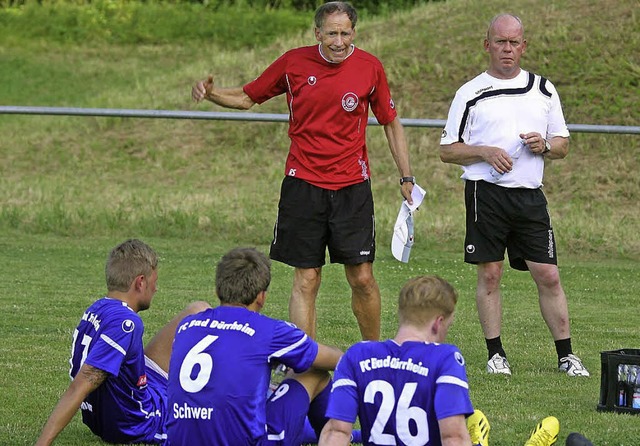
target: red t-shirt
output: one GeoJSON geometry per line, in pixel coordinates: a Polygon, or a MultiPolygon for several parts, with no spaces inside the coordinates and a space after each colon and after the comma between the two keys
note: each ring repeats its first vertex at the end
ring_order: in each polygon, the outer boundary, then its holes
{"type": "Polygon", "coordinates": [[[397,115],[382,64],[375,56],[356,48],[342,63],[330,63],[321,56],[319,46],[307,46],[288,51],[274,62],[256,79],[243,87],[244,92],[255,102],[259,104],[285,92],[289,109],[289,135],[291,143],[285,167],[285,175],[297,177],[319,187],[335,190],[364,181],[370,176],[365,134],[368,118],[369,104],[380,125],[385,125],[394,120],[397,115]]]}

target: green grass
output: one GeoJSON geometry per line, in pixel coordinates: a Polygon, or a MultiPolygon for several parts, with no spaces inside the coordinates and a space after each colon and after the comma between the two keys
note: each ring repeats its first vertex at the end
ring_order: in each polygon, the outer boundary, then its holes
{"type": "MultiPolygon", "coordinates": [[[[56,401],[66,387],[70,336],[83,309],[104,291],[103,264],[109,248],[128,237],[139,237],[151,243],[162,255],[160,290],[151,309],[143,314],[150,335],[189,301],[213,296],[213,265],[222,253],[236,245],[256,246],[266,251],[270,240],[288,141],[284,124],[272,123],[1,115],[0,120],[0,334],[0,445],[31,445],[56,401]]],[[[406,128],[415,176],[429,194],[416,217],[416,243],[408,266],[394,261],[389,252],[389,236],[400,202],[395,169],[380,127],[371,127],[368,136],[378,228],[378,257],[374,267],[383,293],[383,336],[394,335],[396,294],[406,279],[417,274],[438,273],[452,282],[460,292],[458,315],[450,336],[466,356],[474,403],[490,417],[492,445],[521,445],[537,420],[551,413],[561,419],[560,445],[571,430],[583,431],[598,445],[637,445],[640,417],[595,412],[600,392],[600,351],[640,347],[636,306],[639,293],[637,266],[640,255],[640,141],[636,135],[573,134],[569,158],[546,165],[545,189],[558,239],[561,273],[569,300],[574,348],[592,372],[592,378],[571,380],[555,372],[554,345],[541,317],[530,276],[507,269],[503,285],[505,317],[503,335],[515,375],[509,379],[484,374],[486,351],[474,304],[475,269],[462,262],[464,212],[459,167],[441,163],[438,156],[439,129],[406,128]]],[[[458,85],[487,67],[481,44],[485,25],[496,12],[511,10],[524,18],[529,44],[523,66],[547,76],[559,89],[568,123],[634,125],[640,123],[638,1],[451,0],[391,13],[382,18],[364,17],[358,25],[357,45],[378,55],[385,65],[401,117],[444,119],[458,85]]],[[[264,11],[243,12],[254,25],[228,29],[220,40],[183,24],[211,17],[189,17],[189,8],[180,9],[174,25],[166,24],[171,6],[146,2],[164,25],[154,28],[140,11],[140,29],[151,35],[136,41],[136,29],[115,18],[103,28],[120,30],[111,40],[88,32],[91,23],[47,14],[35,7],[29,11],[32,29],[6,18],[7,10],[0,8],[0,99],[3,105],[24,105],[185,110],[220,110],[208,104],[190,103],[191,84],[211,71],[220,85],[237,86],[254,78],[269,62],[291,47],[313,43],[309,25],[294,25],[290,16],[259,27],[264,11]],[[47,41],[40,33],[46,28],[68,30],[69,42],[54,35],[47,41]]],[[[319,302],[319,339],[345,348],[359,338],[343,270],[338,266],[326,267],[319,302]]],[[[284,319],[292,279],[290,268],[277,263],[266,313],[284,319]]],[[[76,417],[56,445],[100,445],[76,417]]],[[[285,114],[285,101],[276,99],[251,111],[285,114]]]]}
{"type": "MultiPolygon", "coordinates": [[[[613,260],[583,262],[575,258],[562,259],[561,271],[570,301],[574,347],[592,373],[589,379],[571,379],[555,371],[555,353],[552,340],[539,313],[534,287],[528,274],[507,269],[503,285],[505,318],[503,336],[514,372],[513,377],[489,376],[484,372],[486,353],[474,303],[474,269],[460,261],[459,255],[435,252],[418,243],[412,253],[413,259],[407,266],[396,261],[383,249],[375,266],[383,297],[383,337],[393,336],[396,325],[395,302],[399,288],[407,279],[419,274],[438,274],[453,282],[460,294],[456,318],[448,341],[458,344],[465,356],[474,404],[488,415],[492,426],[491,445],[523,444],[536,421],[552,414],[561,420],[560,445],[571,430],[584,432],[598,445],[636,445],[634,434],[640,426],[639,416],[596,412],[600,385],[600,351],[638,347],[640,340],[633,310],[639,291],[636,262],[613,260]]],[[[0,444],[25,445],[32,443],[57,399],[68,384],[68,359],[71,334],[83,310],[104,292],[103,266],[109,249],[122,240],[114,237],[69,238],[52,235],[26,235],[21,232],[0,235],[0,279],[4,285],[0,300],[0,331],[4,340],[0,348],[4,370],[0,381],[0,444]]],[[[191,300],[204,299],[214,303],[214,266],[220,256],[236,244],[213,240],[208,243],[179,238],[151,237],[145,239],[159,251],[161,258],[159,288],[151,308],[143,314],[147,339],[191,300]]],[[[358,340],[359,333],[350,309],[349,293],[340,265],[325,267],[319,299],[319,340],[344,348],[358,340]]],[[[272,284],[265,311],[271,317],[285,318],[292,269],[274,262],[272,284]]],[[[61,445],[100,445],[77,416],[55,443],[61,445]]]]}

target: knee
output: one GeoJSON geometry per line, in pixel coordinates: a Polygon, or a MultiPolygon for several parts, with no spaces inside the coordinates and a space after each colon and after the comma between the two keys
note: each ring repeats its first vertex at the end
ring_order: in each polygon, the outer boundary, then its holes
{"type": "Polygon", "coordinates": [[[550,267],[546,268],[542,268],[538,275],[536,282],[540,285],[544,287],[549,289],[556,288],[560,286],[560,278],[558,269],[555,267],[550,267]]]}
{"type": "Polygon", "coordinates": [[[302,290],[303,292],[307,290],[313,290],[318,288],[320,284],[321,278],[321,270],[318,268],[306,268],[302,269],[297,269],[295,273],[294,280],[294,288],[302,290]]]}
{"type": "Polygon", "coordinates": [[[479,283],[484,284],[485,289],[495,289],[499,286],[501,279],[503,271],[502,264],[491,263],[489,264],[485,264],[479,267],[478,272],[478,279],[479,283]]]}
{"type": "Polygon", "coordinates": [[[350,286],[353,291],[358,291],[363,292],[368,295],[370,291],[377,289],[377,283],[373,275],[371,269],[367,270],[359,270],[354,274],[349,274],[347,278],[350,286]]]}
{"type": "Polygon", "coordinates": [[[211,308],[211,306],[208,302],[204,301],[194,301],[187,306],[184,312],[187,314],[195,314],[206,310],[210,308],[211,308]]]}

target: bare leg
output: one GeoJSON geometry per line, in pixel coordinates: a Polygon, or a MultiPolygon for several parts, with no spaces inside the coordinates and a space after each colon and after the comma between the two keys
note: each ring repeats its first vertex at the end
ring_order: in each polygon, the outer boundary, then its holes
{"type": "Polygon", "coordinates": [[[352,309],[359,326],[363,340],[379,340],[380,336],[381,318],[381,299],[379,287],[373,275],[373,269],[371,261],[362,264],[352,265],[345,265],[345,271],[347,279],[352,291],[352,309]]]}
{"type": "Polygon", "coordinates": [[[538,289],[539,299],[539,303],[542,315],[552,335],[554,340],[566,339],[570,337],[570,328],[568,306],[566,296],[560,282],[559,271],[557,265],[539,263],[527,261],[530,272],[538,289]]]}
{"type": "Polygon", "coordinates": [[[316,338],[316,299],[321,281],[321,275],[322,267],[316,268],[295,268],[293,285],[289,303],[289,317],[292,322],[314,339],[316,338]]]}
{"type": "Polygon", "coordinates": [[[198,313],[212,307],[206,302],[202,301],[198,301],[190,304],[158,332],[147,345],[145,349],[145,355],[151,359],[168,374],[171,351],[176,329],[179,322],[185,317],[189,315],[198,313]]]}
{"type": "Polygon", "coordinates": [[[492,339],[500,336],[501,330],[501,320],[502,312],[500,288],[499,288],[503,270],[503,262],[478,263],[477,273],[476,303],[480,322],[485,339],[492,339]]]}
{"type": "Polygon", "coordinates": [[[293,374],[290,377],[294,378],[304,386],[308,394],[311,402],[329,383],[331,377],[327,371],[311,368],[309,370],[300,374],[293,374]]]}

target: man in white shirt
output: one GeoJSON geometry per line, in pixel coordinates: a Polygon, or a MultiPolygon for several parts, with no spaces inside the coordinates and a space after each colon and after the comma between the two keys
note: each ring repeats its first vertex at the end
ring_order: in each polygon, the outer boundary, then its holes
{"type": "Polygon", "coordinates": [[[512,14],[499,14],[491,21],[483,47],[489,55],[489,68],[462,86],[455,95],[442,136],[440,155],[443,162],[462,165],[465,184],[466,223],[465,262],[477,265],[476,303],[488,351],[487,372],[511,375],[511,370],[500,337],[502,310],[500,288],[505,250],[512,268],[530,272],[537,287],[542,315],[554,339],[558,358],[558,369],[570,376],[590,376],[581,361],[572,351],[567,300],[559,278],[555,239],[542,186],[544,158],[563,159],[568,153],[569,135],[558,94],[553,84],[543,77],[527,72],[520,67],[520,60],[527,48],[522,21],[512,14]]]}

